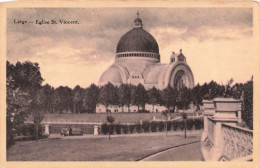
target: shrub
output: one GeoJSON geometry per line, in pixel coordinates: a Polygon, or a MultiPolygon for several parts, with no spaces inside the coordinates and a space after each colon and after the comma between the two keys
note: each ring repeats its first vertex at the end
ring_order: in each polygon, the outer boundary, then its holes
{"type": "Polygon", "coordinates": [[[122,125],[122,129],[124,134],[127,134],[129,132],[128,127],[128,125],[122,125]]]}
{"type": "Polygon", "coordinates": [[[158,128],[161,133],[164,129],[164,122],[158,122],[158,128]]]}
{"type": "Polygon", "coordinates": [[[107,123],[103,123],[101,126],[101,130],[104,135],[105,133],[105,135],[109,133],[109,127],[107,123]]]}
{"type": "Polygon", "coordinates": [[[204,124],[203,119],[195,119],[194,121],[194,125],[196,130],[202,129],[204,126],[204,124]]]}
{"type": "Polygon", "coordinates": [[[110,127],[110,134],[114,134],[115,132],[115,125],[113,124],[109,124],[108,127],[110,127]]]}
{"type": "Polygon", "coordinates": [[[172,121],[172,126],[174,131],[178,130],[178,128],[180,128],[178,124],[180,122],[176,121],[172,121]]]}
{"type": "Polygon", "coordinates": [[[130,133],[134,133],[134,128],[135,130],[136,125],[129,125],[129,129],[130,133]]]}
{"type": "Polygon", "coordinates": [[[121,134],[121,127],[123,127],[119,124],[115,124],[114,128],[115,127],[116,134],[121,134]]]}
{"type": "Polygon", "coordinates": [[[151,123],[151,132],[156,132],[157,130],[157,122],[153,121],[151,123]]]}
{"type": "Polygon", "coordinates": [[[178,122],[179,128],[180,130],[184,130],[185,126],[185,124],[183,120],[178,122]]]}
{"type": "Polygon", "coordinates": [[[172,125],[171,122],[167,122],[167,131],[170,131],[172,129],[172,125]]]}
{"type": "Polygon", "coordinates": [[[136,124],[136,131],[137,133],[141,133],[142,132],[142,128],[140,123],[136,124]]]}
{"type": "Polygon", "coordinates": [[[185,122],[187,122],[187,128],[188,130],[192,130],[194,123],[192,119],[189,119],[185,122]]]}
{"type": "Polygon", "coordinates": [[[150,128],[150,122],[148,121],[144,121],[143,124],[143,128],[144,132],[149,132],[150,128]]]}

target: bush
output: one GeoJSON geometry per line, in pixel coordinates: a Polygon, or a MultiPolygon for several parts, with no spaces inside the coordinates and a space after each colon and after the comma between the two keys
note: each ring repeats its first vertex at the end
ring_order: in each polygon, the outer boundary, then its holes
{"type": "Polygon", "coordinates": [[[194,123],[192,119],[189,119],[185,122],[187,122],[187,130],[192,130],[194,123]]]}
{"type": "Polygon", "coordinates": [[[124,134],[127,134],[129,132],[128,129],[128,125],[122,125],[122,129],[124,134]]]}
{"type": "Polygon", "coordinates": [[[164,131],[164,125],[165,127],[164,122],[160,121],[162,122],[158,122],[158,128],[160,132],[164,131]]]}
{"type": "Polygon", "coordinates": [[[108,127],[110,127],[110,134],[114,134],[115,132],[115,125],[113,124],[109,124],[108,127]]]}
{"type": "Polygon", "coordinates": [[[143,124],[143,128],[144,132],[149,132],[150,130],[150,122],[148,121],[144,121],[143,124]]]}
{"type": "Polygon", "coordinates": [[[115,128],[116,134],[121,134],[121,127],[123,127],[119,124],[115,124],[115,128]]]}
{"type": "Polygon", "coordinates": [[[131,134],[134,133],[134,128],[135,130],[136,125],[129,125],[129,130],[131,134]]]}
{"type": "Polygon", "coordinates": [[[184,130],[185,126],[185,124],[183,120],[178,122],[179,128],[180,130],[184,130]]]}
{"type": "Polygon", "coordinates": [[[180,128],[178,124],[180,122],[176,121],[172,121],[172,126],[174,131],[178,130],[178,128],[180,128]]]}
{"type": "Polygon", "coordinates": [[[106,135],[107,134],[109,133],[109,127],[107,123],[105,123],[101,125],[101,129],[102,133],[106,135]]]}
{"type": "Polygon", "coordinates": [[[204,124],[203,119],[195,119],[194,121],[194,125],[196,130],[202,129],[204,126],[204,124]]]}
{"type": "Polygon", "coordinates": [[[151,132],[157,132],[157,122],[153,121],[151,123],[151,132]]]}
{"type": "Polygon", "coordinates": [[[142,132],[142,128],[140,123],[136,124],[136,131],[137,133],[141,133],[142,132]]]}
{"type": "Polygon", "coordinates": [[[173,128],[171,128],[172,126],[171,122],[167,122],[167,131],[169,131],[173,128]]]}

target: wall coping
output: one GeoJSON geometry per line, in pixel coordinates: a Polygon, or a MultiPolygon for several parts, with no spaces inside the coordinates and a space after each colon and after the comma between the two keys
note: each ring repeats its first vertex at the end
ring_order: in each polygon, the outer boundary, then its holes
{"type": "Polygon", "coordinates": [[[227,123],[222,123],[222,125],[228,127],[239,130],[246,132],[247,132],[253,135],[253,131],[249,129],[237,126],[232,125],[227,123]]]}
{"type": "Polygon", "coordinates": [[[236,118],[220,118],[216,117],[216,118],[213,116],[208,116],[208,117],[211,121],[218,122],[238,122],[238,119],[236,118]]]}

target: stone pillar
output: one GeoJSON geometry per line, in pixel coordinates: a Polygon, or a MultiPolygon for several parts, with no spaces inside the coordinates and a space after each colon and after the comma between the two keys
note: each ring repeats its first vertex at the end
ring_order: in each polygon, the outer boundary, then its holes
{"type": "Polygon", "coordinates": [[[45,130],[44,134],[47,135],[49,135],[49,125],[47,124],[45,124],[45,130]]]}
{"type": "Polygon", "coordinates": [[[98,135],[98,127],[99,129],[98,125],[95,125],[94,128],[94,135],[98,135]]]}
{"type": "Polygon", "coordinates": [[[213,101],[205,100],[202,101],[203,105],[203,109],[204,121],[204,128],[201,138],[202,143],[207,137],[208,135],[208,118],[209,116],[213,116],[215,114],[215,110],[213,101]]]}
{"type": "Polygon", "coordinates": [[[237,106],[237,109],[238,121],[240,124],[242,121],[242,116],[241,112],[242,110],[242,106],[241,108],[242,104],[240,102],[237,106]]]}
{"type": "Polygon", "coordinates": [[[211,160],[213,160],[218,161],[222,155],[223,149],[224,148],[222,133],[222,123],[219,121],[217,121],[215,126],[214,129],[214,145],[211,151],[211,160]]]}

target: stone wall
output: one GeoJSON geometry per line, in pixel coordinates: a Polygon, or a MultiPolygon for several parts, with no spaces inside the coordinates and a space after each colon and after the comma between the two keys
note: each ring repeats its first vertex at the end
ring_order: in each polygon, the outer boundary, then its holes
{"type": "Polygon", "coordinates": [[[232,160],[238,158],[242,158],[252,154],[253,150],[253,132],[250,130],[234,126],[233,126],[229,124],[222,124],[222,134],[224,141],[224,146],[222,160],[232,160]]]}
{"type": "Polygon", "coordinates": [[[201,137],[201,150],[203,158],[207,161],[226,161],[233,160],[244,161],[248,161],[252,160],[253,144],[253,131],[248,129],[236,126],[238,125],[236,124],[241,122],[241,101],[236,99],[228,98],[216,98],[211,101],[203,101],[204,105],[204,130],[201,137]]]}

